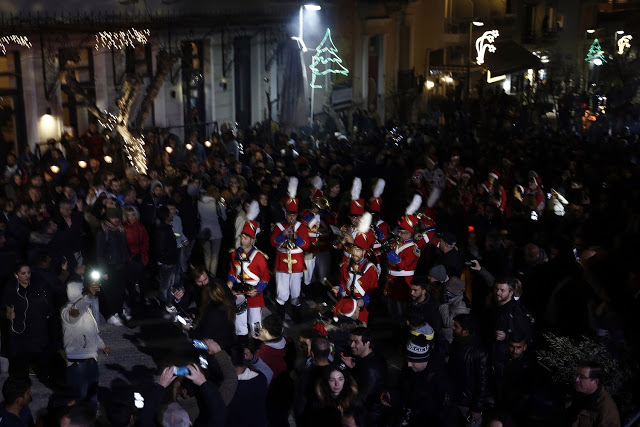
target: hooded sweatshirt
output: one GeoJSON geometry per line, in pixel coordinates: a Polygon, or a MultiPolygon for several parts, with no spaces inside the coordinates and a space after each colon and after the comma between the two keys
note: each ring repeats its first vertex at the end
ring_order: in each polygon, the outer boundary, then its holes
{"type": "Polygon", "coordinates": [[[92,358],[97,360],[97,351],[105,348],[105,345],[100,336],[96,321],[90,309],[91,299],[89,295],[82,296],[83,284],[79,282],[70,282],[67,286],[67,294],[69,301],[66,306],[62,309],[61,314],[63,330],[63,342],[67,359],[88,359],[92,358]],[[73,317],[70,313],[75,307],[79,312],[79,316],[73,317]]]}

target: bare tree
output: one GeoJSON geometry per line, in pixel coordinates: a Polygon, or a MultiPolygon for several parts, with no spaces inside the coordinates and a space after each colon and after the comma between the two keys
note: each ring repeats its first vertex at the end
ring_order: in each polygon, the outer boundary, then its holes
{"type": "Polygon", "coordinates": [[[120,95],[117,99],[118,114],[114,115],[99,109],[94,98],[89,95],[79,83],[72,68],[73,62],[68,60],[60,64],[60,78],[70,90],[86,107],[88,111],[110,129],[117,132],[123,140],[124,148],[130,163],[141,173],[146,173],[147,169],[143,137],[144,124],[151,111],[152,106],[174,62],[178,59],[178,55],[172,55],[163,49],[158,52],[156,59],[157,63],[156,72],[148,86],[135,115],[133,107],[142,86],[142,79],[138,75],[131,73],[127,74],[121,88],[120,95]]]}

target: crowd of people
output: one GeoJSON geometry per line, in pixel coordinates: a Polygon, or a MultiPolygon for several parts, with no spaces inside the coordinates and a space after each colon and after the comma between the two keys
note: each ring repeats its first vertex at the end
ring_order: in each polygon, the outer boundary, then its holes
{"type": "MultiPolygon", "coordinates": [[[[368,113],[354,114],[348,135],[336,134],[318,123],[289,134],[257,126],[243,131],[224,126],[209,139],[192,131],[184,143],[168,129],[146,134],[147,173],[130,168],[115,135],[101,134],[94,123],[80,138],[68,133],[47,143],[48,151],[36,156],[29,147],[6,154],[0,189],[0,280],[2,284],[2,355],[9,360],[0,425],[32,425],[29,374],[34,374],[58,396],[41,425],[97,425],[110,417],[110,425],[221,426],[405,426],[622,425],[617,405],[607,388],[607,376],[600,359],[576,360],[572,387],[550,382],[549,369],[537,362],[536,351],[544,346],[544,333],[575,337],[586,336],[605,343],[612,357],[622,360],[638,354],[634,317],[640,288],[634,241],[639,232],[638,136],[612,123],[607,134],[533,121],[522,110],[485,108],[482,116],[443,112],[438,120],[403,126],[379,123],[368,113]],[[178,326],[195,346],[192,365],[162,367],[154,390],[135,399],[145,407],[104,413],[98,422],[98,353],[110,351],[99,332],[104,323],[121,328],[151,311],[178,326]]],[[[486,105],[501,105],[497,97],[486,105]]]]}

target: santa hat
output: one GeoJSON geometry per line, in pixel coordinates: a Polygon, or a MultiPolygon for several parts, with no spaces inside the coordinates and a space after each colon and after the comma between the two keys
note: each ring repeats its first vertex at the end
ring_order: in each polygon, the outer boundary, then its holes
{"type": "Polygon", "coordinates": [[[498,172],[496,170],[492,170],[487,174],[492,177],[496,180],[499,180],[500,176],[498,172]]]}
{"type": "Polygon", "coordinates": [[[418,221],[418,217],[414,215],[422,203],[422,197],[417,193],[408,207],[406,211],[406,215],[402,217],[398,223],[401,228],[413,234],[416,225],[418,221]]]}
{"type": "Polygon", "coordinates": [[[463,174],[460,176],[465,176],[470,177],[474,175],[474,171],[472,168],[468,167],[466,167],[462,173],[463,174]]]}
{"type": "Polygon", "coordinates": [[[285,210],[288,212],[298,212],[298,200],[296,197],[298,184],[298,180],[296,177],[292,177],[289,179],[288,190],[288,194],[289,198],[287,200],[285,204],[285,210]]]}
{"type": "Polygon", "coordinates": [[[351,317],[355,314],[357,307],[357,303],[355,299],[351,298],[343,298],[339,300],[334,308],[334,320],[336,321],[338,320],[338,316],[343,315],[347,317],[351,317]]]}
{"type": "Polygon", "coordinates": [[[368,251],[373,242],[370,241],[370,236],[372,217],[371,213],[365,212],[362,216],[359,223],[357,233],[353,243],[354,245],[359,247],[365,251],[368,251]]]}
{"type": "Polygon", "coordinates": [[[370,199],[368,209],[373,212],[380,213],[381,209],[381,205],[382,201],[381,196],[384,190],[386,184],[384,179],[378,179],[374,190],[373,195],[370,199]]]}
{"type": "Polygon", "coordinates": [[[424,170],[422,169],[417,169],[413,172],[412,176],[412,180],[416,180],[417,181],[421,180],[424,176],[424,170]]]}
{"type": "Polygon", "coordinates": [[[437,159],[436,157],[432,155],[433,156],[428,156],[426,159],[427,165],[431,165],[436,166],[437,164],[437,159]]]}
{"type": "Polygon", "coordinates": [[[451,160],[458,159],[460,159],[460,157],[458,153],[456,152],[458,151],[453,151],[451,155],[451,160]]]}
{"type": "Polygon", "coordinates": [[[249,209],[247,213],[247,221],[245,221],[242,231],[242,234],[245,234],[252,238],[255,238],[256,234],[260,232],[259,225],[255,220],[259,213],[259,204],[255,199],[250,205],[249,209]]]}
{"type": "Polygon", "coordinates": [[[324,194],[322,190],[323,184],[322,178],[320,176],[316,176],[312,179],[311,183],[314,190],[311,197],[312,199],[316,199],[322,197],[324,194]]]}
{"type": "Polygon", "coordinates": [[[362,183],[361,178],[355,177],[352,185],[351,194],[350,215],[362,215],[364,212],[364,199],[360,199],[360,195],[362,187],[362,183]]]}
{"type": "Polygon", "coordinates": [[[446,183],[449,188],[453,187],[457,187],[458,184],[456,179],[453,177],[452,176],[448,176],[446,179],[446,183]]]}

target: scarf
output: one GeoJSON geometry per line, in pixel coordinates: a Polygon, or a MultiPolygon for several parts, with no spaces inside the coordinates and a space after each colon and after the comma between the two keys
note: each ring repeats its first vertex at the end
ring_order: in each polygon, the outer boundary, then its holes
{"type": "Polygon", "coordinates": [[[101,226],[102,224],[102,229],[107,233],[111,231],[124,232],[124,227],[122,226],[116,226],[111,223],[107,220],[103,220],[101,226]]]}

